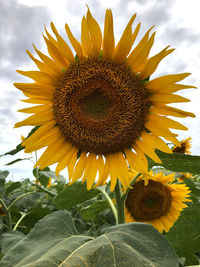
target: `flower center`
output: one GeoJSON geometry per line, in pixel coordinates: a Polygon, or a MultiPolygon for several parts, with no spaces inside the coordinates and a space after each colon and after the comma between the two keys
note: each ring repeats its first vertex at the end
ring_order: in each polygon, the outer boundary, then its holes
{"type": "Polygon", "coordinates": [[[107,114],[112,105],[112,100],[107,97],[100,88],[97,88],[88,95],[83,98],[79,100],[80,107],[83,113],[87,114],[88,116],[99,117],[107,114]]]}
{"type": "Polygon", "coordinates": [[[135,74],[125,64],[119,63],[115,63],[110,60],[99,58],[97,59],[87,59],[70,65],[67,71],[63,75],[60,80],[55,91],[53,100],[54,106],[54,112],[57,124],[61,132],[67,140],[84,151],[99,154],[106,154],[121,151],[134,143],[135,139],[139,137],[144,128],[145,123],[150,104],[147,90],[135,74]]]}
{"type": "Polygon", "coordinates": [[[151,180],[149,180],[149,182],[147,186],[144,185],[144,181],[142,180],[140,181],[135,183],[134,188],[129,191],[126,202],[126,206],[128,210],[137,222],[138,221],[151,221],[155,219],[159,218],[163,216],[169,211],[171,204],[172,199],[170,191],[166,185],[165,187],[162,183],[151,180]]]}

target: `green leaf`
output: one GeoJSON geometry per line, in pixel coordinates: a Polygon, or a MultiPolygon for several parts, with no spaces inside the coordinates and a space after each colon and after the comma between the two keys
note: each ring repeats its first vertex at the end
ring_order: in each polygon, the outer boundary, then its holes
{"type": "Polygon", "coordinates": [[[0,171],[0,180],[5,180],[5,179],[9,174],[9,172],[7,171],[0,171]]]}
{"type": "Polygon", "coordinates": [[[154,162],[154,161],[149,158],[148,157],[149,164],[149,168],[151,168],[154,166],[162,166],[169,170],[176,172],[186,172],[194,174],[200,174],[200,156],[195,156],[178,153],[169,154],[167,153],[162,152],[158,150],[156,150],[156,153],[161,160],[162,161],[162,165],[154,162]],[[184,165],[183,163],[184,161],[184,165]]]}
{"type": "Polygon", "coordinates": [[[2,155],[2,156],[9,155],[14,155],[18,153],[19,152],[24,149],[24,146],[20,145],[22,144],[22,142],[16,146],[16,148],[10,151],[9,151],[2,155]]]}
{"type": "Polygon", "coordinates": [[[0,198],[3,198],[4,195],[6,190],[5,185],[5,179],[9,174],[9,172],[7,171],[0,171],[0,198]]]}
{"type": "Polygon", "coordinates": [[[103,201],[99,200],[99,201],[93,203],[91,206],[82,208],[80,211],[81,214],[84,220],[88,221],[93,220],[95,219],[97,215],[106,209],[110,207],[108,203],[108,201],[103,201]]]}
{"type": "Polygon", "coordinates": [[[3,251],[0,251],[4,254],[8,253],[10,249],[12,249],[24,236],[25,235],[21,232],[17,231],[13,231],[11,232],[7,232],[2,235],[1,242],[1,250],[3,251]]]}
{"type": "Polygon", "coordinates": [[[31,158],[32,157],[28,158],[20,158],[10,162],[4,165],[11,165],[16,163],[17,162],[25,160],[30,160],[31,158]]]}
{"type": "Polygon", "coordinates": [[[20,187],[21,187],[22,183],[21,185],[21,182],[12,182],[6,189],[6,195],[10,194],[12,192],[16,189],[20,187]]]}
{"type": "Polygon", "coordinates": [[[99,266],[108,267],[125,267],[129,266],[134,267],[154,266],[159,267],[178,267],[178,259],[176,255],[165,238],[149,224],[135,223],[124,224],[111,227],[108,232],[96,238],[78,234],[73,224],[72,219],[68,212],[64,211],[57,211],[47,216],[37,223],[33,229],[28,235],[24,237],[7,252],[1,261],[2,266],[29,267],[27,266],[48,267],[68,267],[85,267],[99,266]]]}
{"type": "Polygon", "coordinates": [[[186,265],[192,265],[199,264],[199,260],[197,258],[194,254],[200,252],[200,203],[193,203],[191,206],[183,210],[180,216],[180,217],[175,224],[171,229],[166,235],[166,237],[171,243],[175,249],[179,257],[185,257],[186,259],[186,265]]]}
{"type": "Polygon", "coordinates": [[[54,202],[54,203],[58,209],[68,209],[74,206],[92,198],[100,194],[100,191],[96,189],[92,189],[88,191],[87,192],[87,187],[86,183],[78,182],[76,182],[69,186],[68,184],[65,189],[59,194],[55,197],[54,202]]]}

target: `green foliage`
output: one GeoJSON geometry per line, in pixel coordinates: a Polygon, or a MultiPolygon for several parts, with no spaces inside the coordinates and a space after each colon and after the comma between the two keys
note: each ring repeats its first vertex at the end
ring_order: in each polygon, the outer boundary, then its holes
{"type": "MultiPolygon", "coordinates": [[[[200,156],[195,156],[178,153],[169,154],[167,153],[162,152],[158,150],[156,150],[156,153],[161,160],[162,162],[162,166],[169,170],[176,172],[185,172],[193,174],[200,174],[200,156]]],[[[154,166],[160,166],[161,164],[156,163],[152,160],[149,157],[148,159],[149,163],[149,167],[150,169],[154,166]]]]}
{"type": "Polygon", "coordinates": [[[163,267],[174,266],[178,266],[178,260],[176,255],[164,237],[160,234],[150,225],[140,223],[124,224],[111,227],[107,233],[96,238],[84,235],[80,235],[75,228],[71,217],[67,211],[58,211],[47,216],[37,223],[30,233],[26,236],[15,234],[12,238],[12,233],[4,234],[2,240],[2,250],[5,255],[2,259],[1,266],[10,266],[21,267],[35,264],[39,267],[68,266],[72,267],[79,266],[100,266],[111,267],[118,266],[122,267],[131,266],[135,267],[152,266],[163,267]]]}
{"type": "Polygon", "coordinates": [[[96,216],[100,213],[104,211],[105,209],[110,207],[107,201],[101,200],[97,200],[99,201],[95,201],[93,204],[86,207],[82,207],[84,208],[80,209],[80,212],[84,220],[88,221],[92,221],[95,220],[96,216]]]}
{"type": "Polygon", "coordinates": [[[199,260],[196,254],[200,253],[200,200],[200,191],[195,185],[193,181],[189,179],[185,179],[185,182],[189,185],[191,190],[192,190],[191,195],[191,199],[194,200],[193,203],[188,203],[189,207],[183,210],[180,217],[170,231],[166,235],[166,237],[171,243],[179,256],[186,258],[185,265],[195,265],[199,264],[199,260]]]}
{"type": "Polygon", "coordinates": [[[70,186],[67,185],[65,189],[59,194],[55,197],[54,202],[54,203],[58,209],[68,209],[87,200],[91,199],[101,193],[100,192],[98,189],[92,189],[89,191],[87,191],[87,188],[86,183],[77,182],[75,183],[74,183],[70,186]]]}

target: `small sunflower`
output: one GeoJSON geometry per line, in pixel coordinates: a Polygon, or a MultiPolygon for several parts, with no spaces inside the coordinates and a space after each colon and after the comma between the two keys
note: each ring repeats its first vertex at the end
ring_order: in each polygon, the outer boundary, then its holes
{"type": "Polygon", "coordinates": [[[172,149],[173,154],[174,153],[178,153],[189,154],[191,153],[191,137],[190,137],[186,139],[185,139],[180,142],[179,146],[175,145],[172,149]]]}
{"type": "Polygon", "coordinates": [[[181,173],[179,177],[176,179],[181,183],[185,182],[184,181],[184,179],[191,179],[193,177],[192,174],[186,173],[181,173]]]}
{"type": "Polygon", "coordinates": [[[160,232],[162,233],[163,231],[167,232],[173,225],[178,218],[183,208],[188,207],[183,203],[191,200],[188,199],[190,191],[188,187],[184,184],[171,184],[174,179],[174,174],[172,174],[165,176],[164,173],[158,173],[148,178],[148,182],[146,186],[143,177],[140,177],[133,186],[128,193],[127,198],[125,204],[125,218],[126,222],[143,222],[151,224],[160,232]]]}
{"type": "Polygon", "coordinates": [[[140,22],[133,31],[132,27],[136,14],[131,17],[117,45],[115,45],[112,11],[106,10],[103,36],[99,25],[88,8],[87,15],[83,17],[81,25],[81,42],[77,41],[66,23],[65,27],[67,35],[76,54],[74,54],[66,42],[61,36],[52,22],[51,27],[55,38],[45,28],[46,36],[43,35],[50,56],[45,55],[34,46],[34,48],[41,60],[36,59],[28,50],[28,54],[38,67],[38,71],[19,71],[17,72],[32,79],[34,83],[15,83],[14,85],[28,97],[24,102],[36,105],[36,106],[19,110],[21,112],[32,114],[29,118],[17,123],[15,127],[30,125],[41,127],[22,143],[27,153],[46,147],[45,151],[36,164],[41,169],[57,162],[56,175],[68,166],[69,181],[72,183],[81,178],[83,181],[87,180],[87,188],[90,189],[97,177],[97,186],[104,184],[109,176],[111,180],[111,192],[114,188],[118,177],[125,189],[129,185],[128,170],[129,165],[141,173],[146,173],[149,168],[145,154],[158,163],[162,162],[154,152],[155,148],[168,153],[173,153],[160,136],[178,145],[177,135],[169,129],[188,130],[185,126],[165,116],[167,115],[178,117],[196,117],[193,113],[183,111],[167,105],[179,102],[186,102],[190,100],[172,93],[187,88],[194,88],[194,86],[178,84],[176,83],[187,77],[190,73],[172,74],[149,80],[150,76],[156,69],[160,61],[174,50],[168,46],[154,56],[148,57],[154,41],[155,33],[150,34],[153,27],[147,31],[139,43],[132,49],[140,28],[140,22]]]}

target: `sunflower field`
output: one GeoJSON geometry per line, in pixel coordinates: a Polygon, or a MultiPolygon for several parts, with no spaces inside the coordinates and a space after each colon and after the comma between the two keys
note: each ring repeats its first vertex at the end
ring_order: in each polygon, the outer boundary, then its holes
{"type": "Polygon", "coordinates": [[[195,118],[195,114],[173,107],[173,103],[182,103],[191,101],[178,94],[178,90],[197,89],[192,85],[181,84],[190,73],[169,74],[151,79],[161,61],[175,50],[167,46],[158,53],[150,57],[150,52],[154,43],[155,33],[152,26],[135,46],[134,42],[138,35],[141,24],[132,29],[136,14],[131,17],[119,41],[115,43],[112,10],[106,9],[104,29],[102,30],[88,8],[87,13],[82,19],[80,41],[75,38],[67,23],[65,29],[70,45],[61,36],[51,21],[52,34],[45,28],[44,42],[47,48],[48,56],[34,46],[37,58],[27,49],[27,53],[39,70],[17,70],[18,73],[31,79],[30,83],[14,83],[15,87],[23,92],[26,98],[22,101],[30,106],[17,110],[30,116],[15,124],[16,128],[23,126],[32,126],[30,133],[12,150],[0,156],[9,156],[13,159],[6,165],[11,165],[28,159],[34,162],[33,170],[34,180],[28,178],[17,181],[6,180],[10,172],[4,170],[0,171],[0,267],[54,267],[58,266],[87,267],[103,266],[108,267],[133,267],[154,266],[159,267],[200,266],[200,156],[191,155],[191,137],[181,140],[173,130],[187,131],[187,127],[170,117],[181,118],[183,122],[186,117],[195,118]],[[18,153],[23,151],[31,157],[18,158],[18,153]],[[54,171],[49,166],[56,164],[54,171]],[[59,173],[64,170],[66,177],[59,173]],[[43,149],[43,153],[37,153],[39,149],[43,149]]]}

